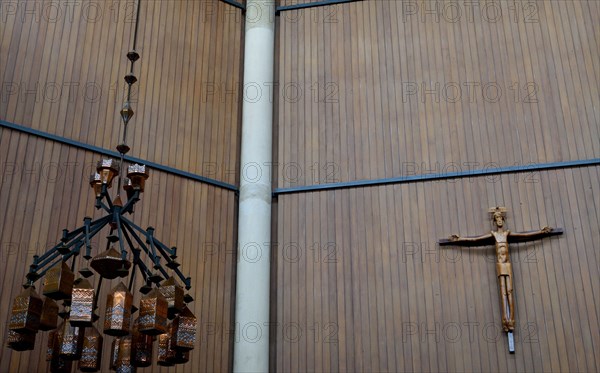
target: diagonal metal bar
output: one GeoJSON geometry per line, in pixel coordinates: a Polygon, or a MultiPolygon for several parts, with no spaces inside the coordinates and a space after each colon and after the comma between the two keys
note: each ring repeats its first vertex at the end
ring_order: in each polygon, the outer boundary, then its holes
{"type": "MultiPolygon", "coordinates": [[[[117,158],[121,155],[115,151],[102,148],[38,130],[30,128],[0,119],[0,127],[2,127],[28,134],[74,147],[99,154],[117,158]]],[[[134,163],[144,164],[150,168],[207,184],[235,192],[238,192],[238,187],[234,185],[217,180],[167,166],[145,160],[129,156],[123,157],[127,162],[134,163]]]]}
{"type": "Polygon", "coordinates": [[[244,11],[246,10],[246,6],[243,4],[237,1],[233,0],[219,0],[222,2],[235,7],[244,11]]]}
{"type": "Polygon", "coordinates": [[[301,9],[305,9],[323,6],[328,6],[356,2],[363,1],[365,0],[324,0],[320,1],[317,1],[309,3],[302,3],[289,5],[281,6],[276,7],[276,15],[283,11],[297,10],[301,9]]]}

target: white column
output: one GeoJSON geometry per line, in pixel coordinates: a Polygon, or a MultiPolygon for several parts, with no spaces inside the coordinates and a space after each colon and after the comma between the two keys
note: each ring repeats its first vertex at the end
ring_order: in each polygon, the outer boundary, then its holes
{"type": "Polygon", "coordinates": [[[234,359],[233,372],[267,372],[269,365],[269,327],[270,257],[271,223],[271,201],[272,195],[271,180],[273,105],[274,32],[275,10],[274,0],[247,0],[246,7],[245,46],[241,155],[241,168],[239,206],[237,280],[236,289],[234,359]]]}

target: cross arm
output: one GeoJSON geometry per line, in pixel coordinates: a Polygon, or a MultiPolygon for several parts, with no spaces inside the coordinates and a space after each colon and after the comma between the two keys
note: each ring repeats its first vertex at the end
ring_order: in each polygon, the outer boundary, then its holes
{"type": "Polygon", "coordinates": [[[525,242],[539,239],[552,236],[559,235],[563,234],[563,228],[555,228],[545,227],[539,230],[523,232],[511,232],[508,236],[508,242],[511,243],[525,242]]]}
{"type": "Polygon", "coordinates": [[[445,239],[440,239],[438,242],[440,246],[448,246],[452,245],[459,246],[466,246],[471,247],[492,245],[496,242],[491,232],[483,235],[470,237],[461,237],[457,235],[452,235],[445,239]]]}

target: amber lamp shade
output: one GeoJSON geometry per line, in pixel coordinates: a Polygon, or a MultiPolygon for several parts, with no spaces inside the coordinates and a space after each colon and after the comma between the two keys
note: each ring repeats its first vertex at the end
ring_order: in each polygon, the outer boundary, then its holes
{"type": "Polygon", "coordinates": [[[159,290],[155,288],[141,298],[139,312],[139,331],[144,334],[154,336],[166,333],[167,331],[167,323],[168,303],[167,299],[163,296],[159,290]]]}
{"type": "Polygon", "coordinates": [[[109,369],[114,371],[115,369],[116,371],[116,365],[118,357],[120,342],[120,338],[115,338],[111,344],[111,348],[109,365],[109,369]]]}
{"type": "Polygon", "coordinates": [[[176,316],[172,323],[171,336],[171,348],[177,351],[188,351],[193,349],[196,339],[197,319],[186,305],[181,313],[176,316]]]}
{"type": "Polygon", "coordinates": [[[152,361],[153,343],[154,338],[153,336],[141,333],[139,329],[140,323],[140,317],[135,320],[134,325],[132,331],[132,355],[133,365],[136,367],[147,367],[152,365],[152,361]]]}
{"type": "Polygon", "coordinates": [[[159,335],[158,340],[158,356],[157,360],[158,365],[165,366],[170,366],[174,365],[175,350],[171,349],[171,341],[170,343],[171,335],[169,331],[167,333],[159,335]]]}
{"type": "Polygon", "coordinates": [[[124,268],[127,270],[131,267],[131,263],[127,260],[123,260],[120,252],[113,247],[99,254],[93,258],[91,260],[90,266],[99,274],[104,278],[109,279],[114,279],[118,277],[122,273],[118,270],[124,268]]]}
{"type": "Polygon", "coordinates": [[[57,303],[53,300],[51,298],[45,297],[43,302],[42,311],[40,319],[40,325],[39,330],[46,331],[52,330],[57,328],[58,322],[58,314],[59,308],[57,303]]]}
{"type": "Polygon", "coordinates": [[[43,285],[43,295],[44,295],[55,300],[69,299],[71,297],[74,280],[74,274],[66,264],[65,262],[61,262],[49,269],[44,278],[43,285]]]}
{"type": "Polygon", "coordinates": [[[94,173],[96,174],[91,175],[89,179],[90,186],[94,189],[95,194],[96,198],[100,198],[102,195],[102,179],[99,173],[94,173]]]}
{"type": "Polygon", "coordinates": [[[149,178],[149,173],[148,173],[145,165],[133,164],[128,167],[128,172],[127,177],[131,180],[131,184],[134,190],[139,190],[140,192],[144,192],[145,186],[145,181],[149,178]]]}
{"type": "Polygon", "coordinates": [[[8,332],[7,344],[7,348],[8,347],[16,351],[25,351],[34,349],[36,333],[21,333],[10,330],[8,332]]]}
{"type": "Polygon", "coordinates": [[[160,289],[159,290],[166,299],[168,303],[168,317],[172,319],[176,314],[182,310],[185,304],[184,301],[184,293],[183,289],[177,282],[173,276],[162,282],[160,289]]]}
{"type": "Polygon", "coordinates": [[[96,328],[93,326],[85,328],[83,339],[83,347],[81,357],[78,366],[82,372],[96,372],[100,370],[101,364],[102,352],[103,338],[96,328]]]}
{"type": "Polygon", "coordinates": [[[35,333],[39,330],[41,314],[42,314],[43,302],[40,296],[36,292],[34,287],[30,286],[14,298],[9,325],[9,329],[14,332],[19,333],[35,333]]]}
{"type": "Polygon", "coordinates": [[[121,281],[117,286],[113,288],[107,297],[106,309],[104,327],[104,333],[113,336],[124,336],[130,333],[131,315],[133,297],[124,284],[121,281]]]}
{"type": "Polygon", "coordinates": [[[83,345],[83,336],[84,328],[75,327],[71,325],[68,319],[66,319],[59,329],[57,334],[58,344],[58,349],[59,357],[66,360],[78,360],[81,356],[83,345]]]}
{"type": "Polygon", "coordinates": [[[102,183],[107,185],[108,188],[112,187],[112,182],[114,178],[119,174],[119,166],[115,160],[110,158],[106,159],[103,159],[97,163],[97,171],[100,176],[102,183]]]}
{"type": "Polygon", "coordinates": [[[117,358],[115,366],[115,370],[118,372],[134,372],[135,368],[132,363],[132,337],[133,336],[129,335],[118,339],[120,340],[117,354],[117,358]]]}
{"type": "Polygon", "coordinates": [[[70,317],[69,317],[71,325],[83,327],[91,326],[93,321],[94,299],[95,292],[93,287],[87,279],[78,279],[75,283],[73,288],[71,304],[70,317]]]}

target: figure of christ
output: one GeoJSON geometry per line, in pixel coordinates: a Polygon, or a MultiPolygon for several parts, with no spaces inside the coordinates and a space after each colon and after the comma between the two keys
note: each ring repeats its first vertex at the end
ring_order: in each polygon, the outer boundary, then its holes
{"type": "Polygon", "coordinates": [[[472,237],[464,237],[454,234],[447,239],[439,240],[440,246],[447,246],[451,245],[462,246],[483,246],[495,244],[496,256],[496,270],[498,281],[501,305],[502,323],[504,331],[509,333],[509,351],[514,353],[514,346],[511,346],[512,341],[512,332],[514,331],[515,321],[512,266],[510,262],[509,249],[509,243],[525,242],[535,240],[554,235],[559,235],[563,233],[562,229],[555,229],[546,226],[539,230],[524,232],[513,232],[504,229],[505,221],[506,208],[502,207],[497,207],[489,210],[497,230],[480,236],[472,237]]]}

